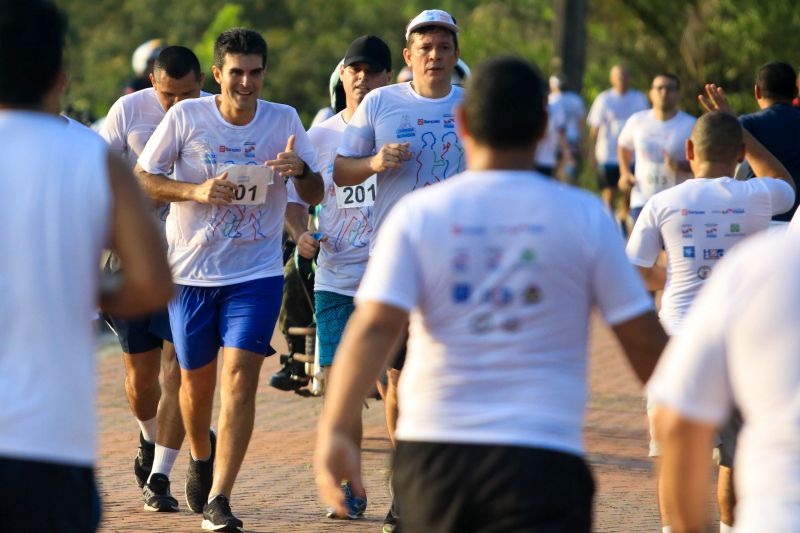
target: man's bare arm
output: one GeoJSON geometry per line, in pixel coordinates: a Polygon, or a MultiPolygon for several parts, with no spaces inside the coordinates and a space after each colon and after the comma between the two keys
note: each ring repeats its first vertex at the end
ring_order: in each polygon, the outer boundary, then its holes
{"type": "Polygon", "coordinates": [[[109,153],[107,160],[108,172],[112,195],[112,208],[110,244],[119,257],[123,266],[117,281],[112,288],[101,290],[100,301],[101,308],[113,315],[126,316],[136,316],[164,308],[174,293],[171,272],[166,258],[162,240],[146,206],[145,200],[130,171],[120,159],[109,153]]]}
{"type": "Polygon", "coordinates": [[[589,163],[591,169],[597,170],[596,149],[596,143],[598,138],[599,130],[596,126],[591,126],[589,130],[588,140],[587,147],[587,156],[586,158],[589,163]]]}
{"type": "Polygon", "coordinates": [[[633,162],[633,150],[619,146],[618,147],[618,158],[620,174],[618,185],[619,189],[624,192],[630,191],[635,183],[635,178],[630,169],[633,162]]]}
{"type": "Polygon", "coordinates": [[[230,203],[234,199],[235,186],[226,180],[228,173],[224,172],[215,178],[211,178],[200,184],[172,180],[161,174],[153,174],[145,171],[137,164],[134,171],[145,194],[157,202],[170,202],[193,201],[202,203],[222,205],[230,203]]]}
{"type": "Polygon", "coordinates": [[[390,143],[382,146],[376,155],[359,158],[354,158],[337,155],[334,164],[333,179],[337,186],[352,186],[362,183],[373,174],[381,172],[394,168],[398,168],[411,158],[411,153],[409,149],[409,143],[390,143]]]}
{"type": "Polygon", "coordinates": [[[676,410],[665,407],[658,407],[654,415],[655,437],[661,446],[661,477],[673,533],[698,533],[706,531],[707,514],[707,501],[712,460],[709,451],[713,447],[714,425],[684,419],[676,410]]]}
{"type": "Polygon", "coordinates": [[[297,245],[297,249],[301,256],[307,259],[312,259],[319,247],[319,241],[313,238],[308,229],[308,212],[305,206],[293,202],[289,202],[286,207],[285,220],[285,226],[292,239],[297,245]]]}
{"type": "Polygon", "coordinates": [[[296,191],[302,200],[311,205],[317,205],[323,200],[324,194],[324,187],[323,180],[320,174],[312,171],[308,165],[305,165],[306,173],[301,177],[293,178],[296,191]]]}
{"type": "Polygon", "coordinates": [[[651,268],[641,267],[637,267],[648,291],[656,291],[664,289],[666,281],[666,268],[655,263],[651,268]]]}
{"type": "Polygon", "coordinates": [[[636,374],[642,383],[647,383],[668,340],[667,336],[653,311],[649,311],[632,319],[616,325],[612,328],[636,374]]]}

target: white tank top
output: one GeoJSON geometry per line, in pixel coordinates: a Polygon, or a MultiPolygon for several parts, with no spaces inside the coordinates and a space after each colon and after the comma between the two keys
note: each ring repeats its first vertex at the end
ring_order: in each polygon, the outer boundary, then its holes
{"type": "Polygon", "coordinates": [[[97,305],[97,282],[101,250],[107,241],[111,204],[111,195],[106,162],[107,145],[94,131],[71,127],[58,116],[32,112],[0,110],[0,189],[5,202],[0,212],[0,456],[86,466],[94,465],[96,444],[95,367],[91,315],[97,305]]]}

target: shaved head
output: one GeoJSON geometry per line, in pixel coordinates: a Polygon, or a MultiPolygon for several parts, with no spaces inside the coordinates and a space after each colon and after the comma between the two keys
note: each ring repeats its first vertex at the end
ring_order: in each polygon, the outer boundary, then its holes
{"type": "Polygon", "coordinates": [[[692,129],[691,140],[694,147],[694,157],[699,162],[708,162],[729,164],[736,163],[744,142],[742,130],[738,120],[732,115],[715,111],[707,113],[699,118],[692,129]]]}
{"type": "Polygon", "coordinates": [[[611,85],[619,92],[623,92],[627,91],[629,79],[629,70],[623,65],[613,65],[610,71],[610,76],[609,76],[611,85]]]}

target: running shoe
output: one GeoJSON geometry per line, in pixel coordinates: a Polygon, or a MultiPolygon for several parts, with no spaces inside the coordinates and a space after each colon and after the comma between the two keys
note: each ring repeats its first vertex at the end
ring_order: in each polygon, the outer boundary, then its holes
{"type": "Polygon", "coordinates": [[[367,501],[366,497],[362,498],[354,495],[349,482],[344,481],[341,486],[345,499],[345,504],[347,508],[347,515],[343,517],[338,516],[333,508],[328,508],[326,515],[329,518],[340,518],[353,520],[362,518],[367,507],[367,501]]]}
{"type": "Polygon", "coordinates": [[[385,517],[382,529],[382,533],[394,533],[397,529],[398,520],[398,516],[396,512],[395,502],[393,500],[390,509],[385,517]]]}
{"type": "Polygon", "coordinates": [[[185,491],[187,504],[192,511],[198,514],[203,513],[204,505],[206,504],[213,480],[213,469],[216,445],[216,434],[212,431],[210,432],[211,448],[211,455],[208,460],[200,461],[193,459],[190,452],[189,466],[185,486],[185,491]]]}
{"type": "Polygon", "coordinates": [[[154,458],[155,448],[155,444],[147,442],[144,438],[142,433],[140,431],[140,442],[137,454],[134,461],[134,472],[137,484],[141,490],[146,483],[151,471],[154,458]]]}
{"type": "Polygon", "coordinates": [[[144,510],[154,512],[178,512],[178,501],[170,494],[170,483],[169,479],[165,474],[159,473],[155,473],[150,478],[150,480],[144,487],[142,495],[144,502],[144,510]]]}
{"type": "Polygon", "coordinates": [[[203,510],[203,516],[202,529],[210,531],[229,532],[234,533],[241,532],[243,527],[243,522],[232,514],[228,498],[223,495],[218,495],[210,502],[204,505],[203,510]]]}

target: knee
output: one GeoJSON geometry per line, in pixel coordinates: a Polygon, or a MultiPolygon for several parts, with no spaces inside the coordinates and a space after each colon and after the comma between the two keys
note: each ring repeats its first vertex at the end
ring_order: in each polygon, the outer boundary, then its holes
{"type": "Polygon", "coordinates": [[[165,362],[162,366],[162,389],[165,394],[177,394],[181,384],[181,375],[179,366],[176,359],[175,361],[165,362]]]}
{"type": "Polygon", "coordinates": [[[214,390],[216,385],[215,380],[211,377],[200,374],[196,375],[189,371],[179,378],[180,382],[180,388],[181,394],[186,396],[191,401],[213,401],[214,390]]]}
{"type": "Polygon", "coordinates": [[[236,402],[245,402],[254,400],[258,384],[258,372],[252,372],[249,368],[235,366],[229,369],[225,369],[225,373],[223,377],[221,394],[222,394],[236,402]]]}
{"type": "Polygon", "coordinates": [[[132,366],[127,369],[126,380],[130,388],[136,393],[142,394],[148,391],[159,387],[159,374],[158,370],[145,366],[132,366]]]}

